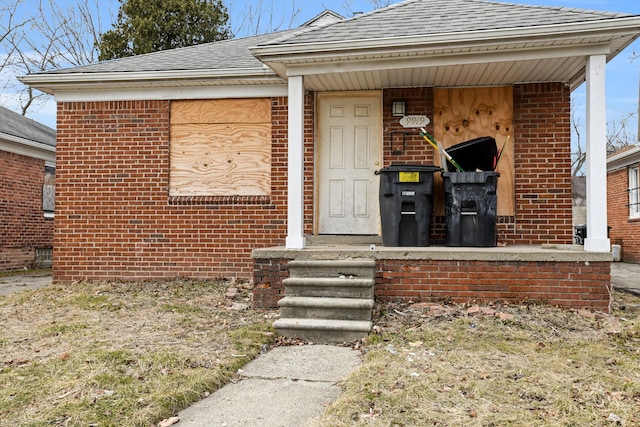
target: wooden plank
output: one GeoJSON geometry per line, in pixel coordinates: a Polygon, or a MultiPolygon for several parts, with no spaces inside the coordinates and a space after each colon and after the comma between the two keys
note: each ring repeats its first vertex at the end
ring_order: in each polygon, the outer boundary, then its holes
{"type": "MultiPolygon", "coordinates": [[[[515,212],[514,171],[513,104],[513,94],[512,87],[483,87],[479,88],[454,88],[434,89],[434,138],[446,148],[459,143],[479,137],[488,136],[495,138],[499,151],[509,136],[509,142],[505,147],[496,171],[501,173],[498,182],[498,208],[497,215],[502,216],[513,216],[515,212]]],[[[434,177],[434,215],[444,215],[444,202],[442,192],[442,179],[437,173],[434,177]]],[[[436,164],[441,165],[438,157],[436,155],[436,164]]]]}
{"type": "Polygon", "coordinates": [[[202,124],[229,123],[266,123],[271,121],[271,100],[267,98],[257,98],[253,99],[227,99],[205,100],[182,100],[172,101],[171,106],[171,124],[197,123],[202,124]]]}
{"type": "Polygon", "coordinates": [[[271,122],[252,124],[175,124],[171,126],[170,181],[170,196],[229,195],[269,195],[271,191],[271,122]]]}

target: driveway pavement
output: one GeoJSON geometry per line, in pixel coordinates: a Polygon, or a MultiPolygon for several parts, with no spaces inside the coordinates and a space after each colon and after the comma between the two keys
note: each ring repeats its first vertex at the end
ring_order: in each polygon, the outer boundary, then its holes
{"type": "Polygon", "coordinates": [[[611,282],[614,289],[634,294],[640,296],[640,264],[623,263],[619,262],[614,262],[611,266],[611,282]]]}
{"type": "Polygon", "coordinates": [[[52,283],[50,272],[43,272],[41,273],[33,273],[17,275],[4,276],[0,276],[0,295],[4,295],[23,290],[33,289],[49,285],[52,283]]]}

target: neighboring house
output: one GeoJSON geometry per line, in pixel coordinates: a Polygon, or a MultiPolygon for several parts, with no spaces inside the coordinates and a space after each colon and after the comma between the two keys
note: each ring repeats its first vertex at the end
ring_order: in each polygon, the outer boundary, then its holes
{"type": "Polygon", "coordinates": [[[53,241],[54,220],[55,141],[56,137],[55,130],[0,106],[0,271],[8,271],[29,268],[50,266],[53,241]]]}
{"type": "Polygon", "coordinates": [[[529,6],[479,0],[410,0],[341,21],[334,13],[289,31],[219,42],[21,77],[22,82],[55,96],[58,104],[58,161],[54,281],[119,278],[128,280],[180,276],[205,278],[234,277],[254,280],[254,303],[271,307],[281,298],[290,260],[303,257],[367,258],[375,261],[375,295],[381,299],[542,300],[567,306],[609,307],[610,243],[606,233],[605,75],[606,64],[640,35],[640,16],[554,7],[529,6]],[[446,146],[481,136],[493,136],[504,150],[499,167],[497,221],[499,246],[492,248],[442,248],[445,230],[442,184],[438,173],[434,179],[433,248],[381,248],[377,169],[393,163],[439,164],[439,159],[415,129],[404,129],[392,108],[394,101],[403,101],[407,115],[426,115],[432,120],[427,130],[446,146]],[[588,199],[589,236],[582,251],[565,249],[573,240],[571,176],[571,91],[587,81],[588,199]],[[331,236],[351,246],[331,246],[331,236]]]}
{"type": "Polygon", "coordinates": [[[610,156],[607,161],[608,217],[610,228],[610,237],[613,244],[619,244],[621,248],[621,260],[627,262],[640,263],[640,145],[634,145],[610,156]]]}

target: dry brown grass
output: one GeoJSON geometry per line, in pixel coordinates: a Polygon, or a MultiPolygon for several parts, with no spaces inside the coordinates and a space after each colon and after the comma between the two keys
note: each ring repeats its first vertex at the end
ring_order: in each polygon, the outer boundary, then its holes
{"type": "MultiPolygon", "coordinates": [[[[316,426],[589,426],[640,425],[640,298],[614,292],[614,315],[591,319],[573,311],[536,305],[493,307],[515,317],[505,321],[489,316],[467,317],[461,309],[456,315],[434,316],[426,309],[410,309],[407,304],[379,305],[375,314],[376,332],[366,340],[363,365],[344,384],[345,393],[320,418],[309,423],[316,426]]],[[[229,282],[208,283],[177,281],[138,283],[72,283],[0,297],[0,315],[4,321],[0,336],[0,426],[151,426],[234,379],[237,370],[273,340],[269,327],[276,312],[251,310],[231,311],[232,301],[225,297],[229,282]]],[[[249,287],[241,285],[238,299],[248,301],[249,287]]]]}
{"type": "Polygon", "coordinates": [[[494,307],[515,317],[506,321],[487,316],[469,317],[462,312],[448,316],[432,316],[424,309],[412,310],[402,304],[379,306],[375,321],[381,333],[367,338],[364,364],[344,385],[345,393],[329,407],[323,417],[309,424],[316,426],[593,426],[640,426],[640,326],[637,309],[640,299],[626,294],[614,293],[616,315],[592,319],[569,310],[533,305],[494,307]]]}
{"type": "MultiPolygon", "coordinates": [[[[0,425],[13,426],[149,426],[200,399],[231,379],[239,367],[257,355],[272,338],[270,327],[273,312],[251,310],[237,311],[229,309],[233,302],[224,296],[229,282],[207,283],[177,280],[162,282],[130,283],[71,283],[0,297],[0,318],[4,319],[0,337],[0,425]]],[[[248,299],[248,288],[241,289],[237,299],[248,299]]]]}

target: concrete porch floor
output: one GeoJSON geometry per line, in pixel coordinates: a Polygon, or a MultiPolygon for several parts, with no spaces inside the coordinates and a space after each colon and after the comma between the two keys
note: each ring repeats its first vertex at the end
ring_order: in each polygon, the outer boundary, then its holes
{"type": "Polygon", "coordinates": [[[605,262],[612,261],[612,254],[608,252],[585,252],[583,246],[579,245],[502,246],[492,247],[450,247],[440,246],[418,247],[387,247],[382,245],[381,236],[307,236],[307,248],[292,250],[284,247],[273,247],[253,250],[252,255],[254,259],[262,258],[299,259],[326,259],[369,258],[383,260],[432,260],[465,261],[538,262],[605,262]]]}

